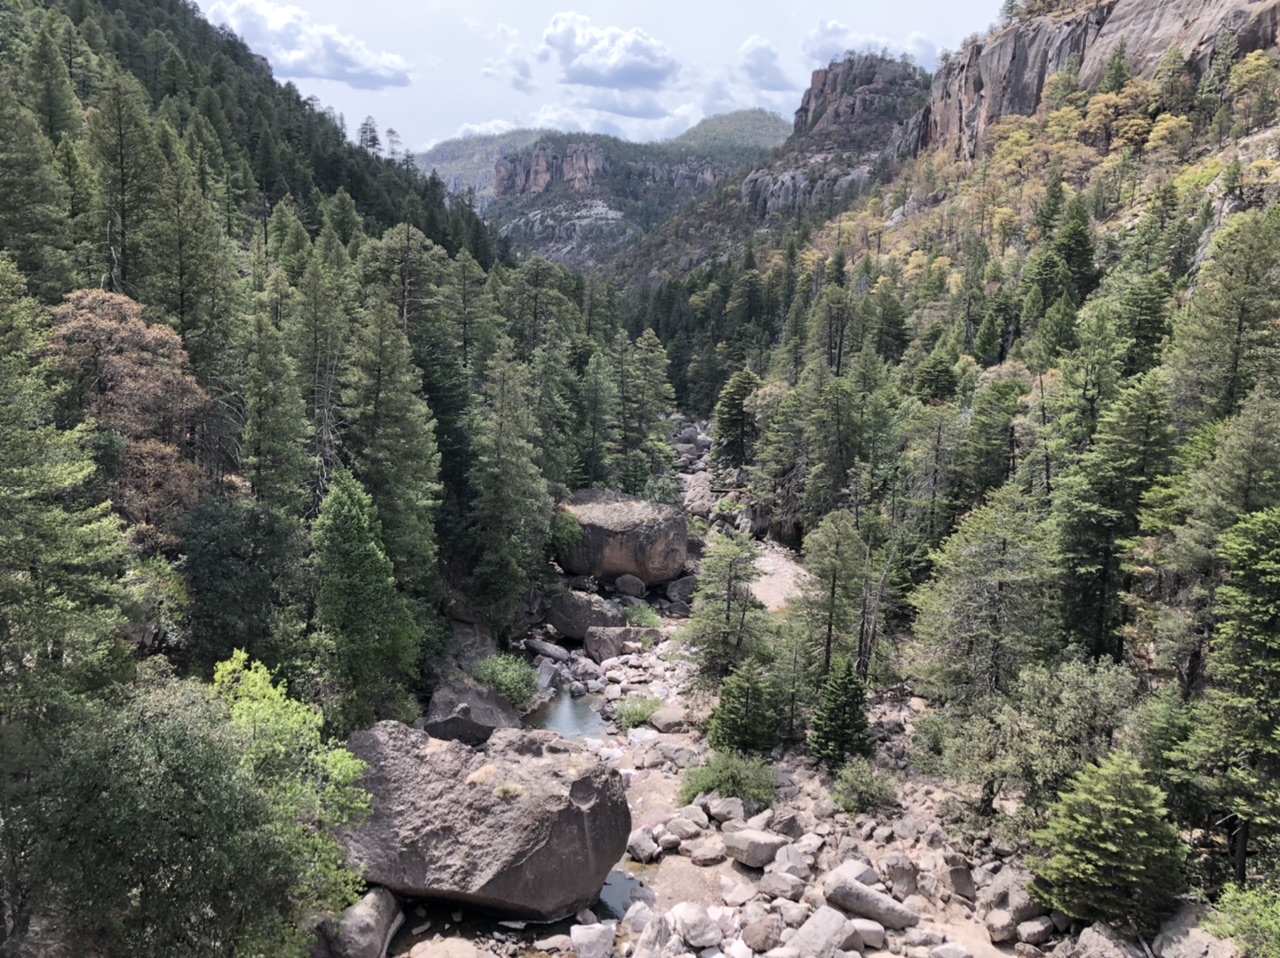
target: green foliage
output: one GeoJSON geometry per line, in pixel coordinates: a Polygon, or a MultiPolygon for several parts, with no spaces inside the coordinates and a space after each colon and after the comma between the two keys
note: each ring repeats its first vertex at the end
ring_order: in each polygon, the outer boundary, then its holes
{"type": "Polygon", "coordinates": [[[871,559],[867,545],[859,531],[853,513],[842,510],[828,514],[804,542],[804,566],[809,575],[802,584],[802,591],[795,605],[796,613],[813,646],[819,666],[816,678],[818,683],[824,682],[830,673],[834,657],[853,655],[864,676],[869,665],[862,642],[857,641],[866,633],[862,620],[864,572],[871,559]]]}
{"type": "Polygon", "coordinates": [[[1149,934],[1176,905],[1178,893],[1186,886],[1183,872],[1186,850],[1175,826],[1169,823],[1162,791],[1148,783],[1136,759],[1122,750],[1081,771],[1050,811],[1049,824],[1033,837],[1043,852],[1031,863],[1035,876],[1031,893],[1048,906],[1085,922],[1101,921],[1149,934]]]}
{"type": "Polygon", "coordinates": [[[763,384],[753,371],[743,369],[734,374],[725,385],[716,404],[714,418],[713,450],[715,458],[727,466],[740,468],[746,464],[751,454],[756,436],[756,428],[753,418],[745,405],[752,393],[763,384]]]}
{"type": "Polygon", "coordinates": [[[897,805],[896,789],[892,781],[874,769],[866,758],[854,757],[843,766],[832,789],[832,796],[837,805],[848,814],[855,815],[891,809],[897,805]]]}
{"type": "Polygon", "coordinates": [[[758,808],[770,808],[775,800],[773,770],[765,758],[749,757],[731,752],[715,752],[705,766],[690,769],[686,772],[679,796],[681,804],[690,804],[700,795],[716,793],[723,797],[735,797],[758,808]]]}
{"type": "Polygon", "coordinates": [[[1217,910],[1207,925],[1212,933],[1232,940],[1246,958],[1280,958],[1280,893],[1270,886],[1232,884],[1226,888],[1217,903],[1217,910]]]}
{"type": "Polygon", "coordinates": [[[778,712],[778,691],[763,668],[750,661],[740,666],[722,682],[719,688],[719,700],[711,715],[707,732],[708,743],[717,750],[737,752],[767,752],[778,744],[780,728],[778,712]]]}
{"type": "Polygon", "coordinates": [[[516,708],[523,707],[538,691],[538,678],[536,670],[525,660],[518,656],[507,654],[500,654],[487,657],[476,666],[473,673],[476,679],[488,687],[500,693],[516,708]]]}
{"type": "Polygon", "coordinates": [[[841,658],[826,679],[814,715],[809,743],[812,754],[833,771],[839,769],[851,756],[872,757],[874,753],[874,743],[870,736],[870,729],[865,698],[865,688],[859,680],[854,663],[849,658],[841,658]]]}
{"type": "Polygon", "coordinates": [[[734,533],[716,536],[711,542],[704,558],[697,591],[694,597],[694,613],[684,634],[685,643],[694,647],[700,673],[699,681],[706,687],[714,688],[740,664],[747,661],[763,641],[770,627],[762,605],[751,592],[751,583],[761,575],[755,564],[756,551],[750,539],[734,533]]]}
{"type": "Polygon", "coordinates": [[[615,719],[618,726],[625,732],[642,725],[663,705],[662,701],[656,698],[633,695],[620,700],[615,711],[615,719]]]}
{"type": "Polygon", "coordinates": [[[628,625],[643,628],[661,628],[662,621],[657,612],[651,607],[647,605],[630,605],[624,609],[624,617],[628,625]]]}

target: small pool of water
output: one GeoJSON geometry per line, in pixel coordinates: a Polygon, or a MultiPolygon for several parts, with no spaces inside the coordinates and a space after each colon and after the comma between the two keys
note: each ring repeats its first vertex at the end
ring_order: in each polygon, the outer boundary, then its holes
{"type": "Polygon", "coordinates": [[[531,727],[557,732],[568,741],[579,741],[584,738],[602,738],[606,735],[605,722],[597,709],[605,701],[601,695],[586,695],[574,698],[563,688],[558,690],[554,698],[545,705],[525,717],[525,724],[531,727]]]}

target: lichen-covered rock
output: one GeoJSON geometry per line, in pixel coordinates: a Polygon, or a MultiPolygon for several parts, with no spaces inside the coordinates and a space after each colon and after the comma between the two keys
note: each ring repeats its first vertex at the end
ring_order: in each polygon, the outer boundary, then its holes
{"type": "Polygon", "coordinates": [[[456,902],[500,916],[554,922],[595,902],[609,872],[625,850],[632,822],[620,773],[551,732],[511,729],[496,729],[482,752],[458,742],[436,739],[396,722],[382,722],[349,738],[348,749],[370,766],[362,782],[372,797],[372,817],[344,838],[349,864],[362,869],[368,881],[409,897],[456,902]]]}
{"type": "Polygon", "coordinates": [[[687,530],[684,515],[675,508],[603,490],[584,490],[574,494],[562,507],[580,525],[581,537],[577,543],[564,549],[556,558],[567,573],[578,575],[591,575],[606,581],[615,581],[622,575],[632,575],[650,586],[669,582],[682,576],[687,557],[687,530]]]}

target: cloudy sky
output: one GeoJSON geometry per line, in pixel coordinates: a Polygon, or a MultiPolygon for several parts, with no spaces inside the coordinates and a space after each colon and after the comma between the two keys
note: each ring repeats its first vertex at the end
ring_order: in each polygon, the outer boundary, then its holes
{"type": "Polygon", "coordinates": [[[879,48],[910,52],[921,64],[932,67],[939,49],[956,48],[964,36],[984,28],[995,16],[999,0],[649,0],[586,4],[564,0],[198,0],[210,20],[228,25],[271,61],[276,75],[344,114],[352,134],[366,114],[375,116],[381,129],[395,127],[407,149],[420,150],[437,141],[462,134],[532,126],[604,132],[644,141],[676,135],[703,117],[745,107],[765,107],[790,118],[813,69],[848,49],[879,48]]]}

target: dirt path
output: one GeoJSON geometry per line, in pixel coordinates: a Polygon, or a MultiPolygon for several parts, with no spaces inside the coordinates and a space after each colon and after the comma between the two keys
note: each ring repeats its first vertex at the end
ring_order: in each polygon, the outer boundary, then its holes
{"type": "Polygon", "coordinates": [[[766,607],[769,612],[777,612],[786,608],[789,601],[798,595],[804,578],[807,574],[801,566],[795,552],[771,541],[758,544],[759,553],[755,563],[763,575],[752,584],[752,592],[766,607]]]}

